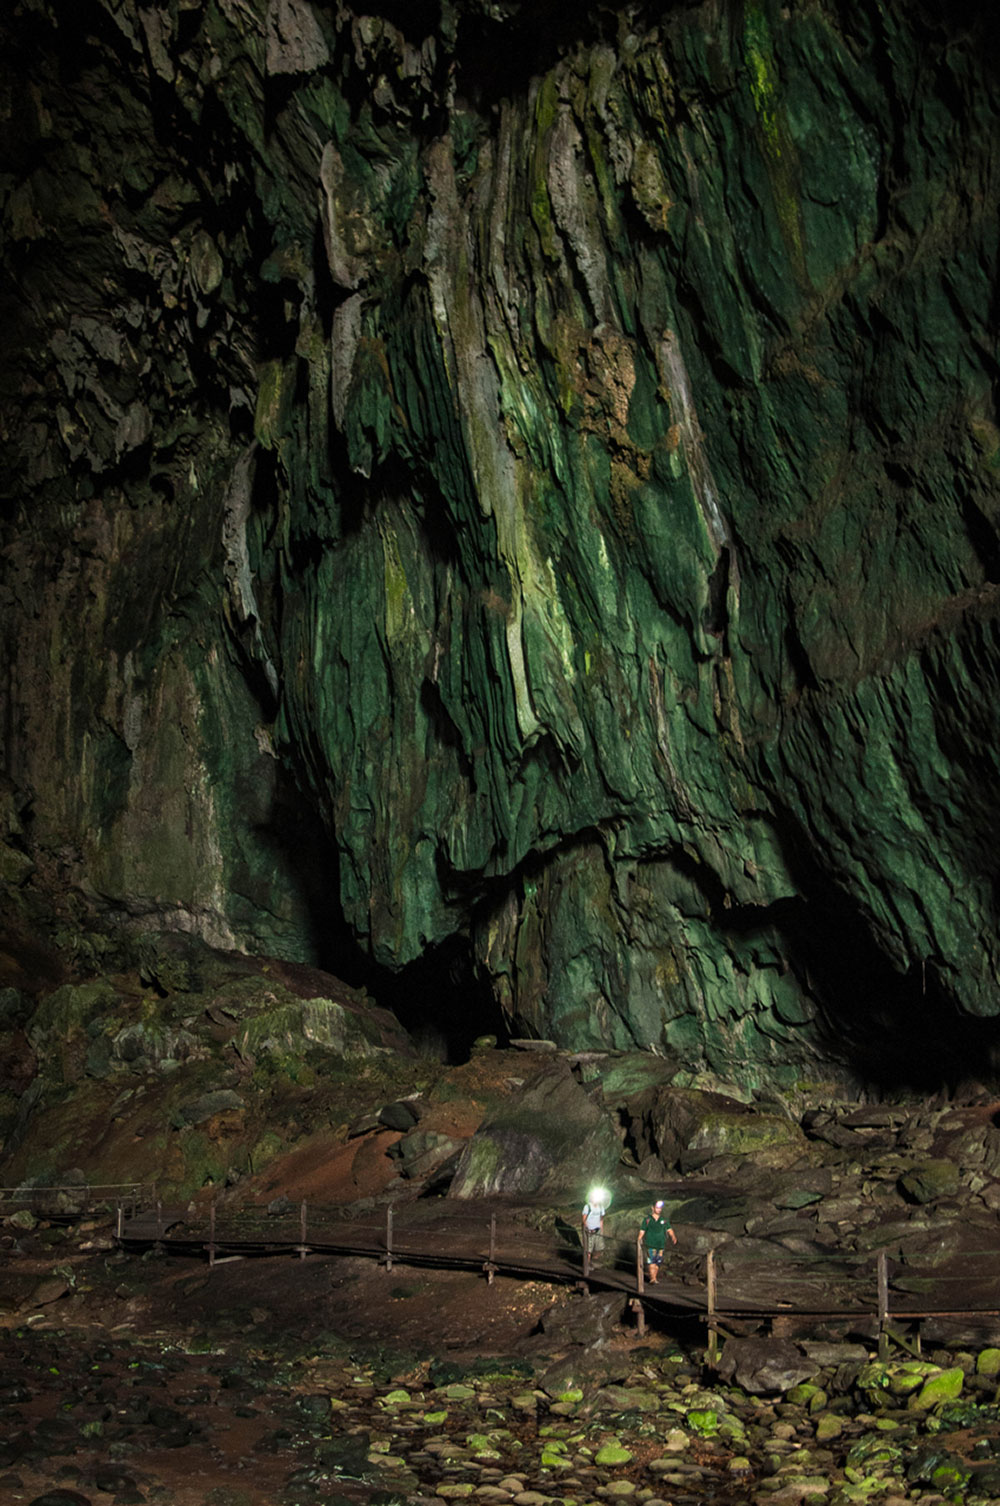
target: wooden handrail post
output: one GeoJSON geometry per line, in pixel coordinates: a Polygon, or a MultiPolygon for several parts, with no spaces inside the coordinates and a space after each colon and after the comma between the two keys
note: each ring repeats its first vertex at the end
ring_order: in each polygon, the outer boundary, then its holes
{"type": "Polygon", "coordinates": [[[214,1267],[216,1250],[215,1241],[216,1219],[216,1201],[214,1196],[210,1204],[209,1223],[209,1232],[208,1261],[210,1268],[214,1267]]]}
{"type": "Polygon", "coordinates": [[[641,1241],[637,1241],[636,1248],[636,1279],[637,1295],[633,1302],[637,1320],[637,1333],[641,1338],[645,1333],[645,1311],[643,1302],[644,1284],[643,1250],[641,1241]]]}
{"type": "Polygon", "coordinates": [[[391,1207],[387,1207],[386,1220],[386,1254],[385,1263],[387,1272],[391,1271],[392,1267],[392,1246],[393,1224],[393,1212],[391,1207]]]}
{"type": "Polygon", "coordinates": [[[718,1336],[716,1324],[717,1289],[717,1278],[714,1249],[710,1249],[706,1256],[706,1322],[708,1334],[707,1355],[709,1365],[714,1367],[718,1359],[718,1336]]]}
{"type": "Polygon", "coordinates": [[[879,1360],[886,1361],[889,1355],[889,1310],[887,1256],[885,1250],[880,1250],[877,1257],[878,1342],[879,1360]]]}
{"type": "Polygon", "coordinates": [[[492,1285],[496,1269],[496,1211],[491,1212],[490,1223],[489,1252],[483,1268],[487,1276],[487,1282],[492,1285]]]}
{"type": "Polygon", "coordinates": [[[590,1232],[584,1222],[582,1228],[582,1275],[584,1282],[588,1281],[590,1272],[590,1232]]]}
{"type": "Polygon", "coordinates": [[[122,1240],[124,1231],[124,1206],[120,1200],[117,1206],[116,1227],[116,1240],[120,1242],[122,1240]]]}
{"type": "Polygon", "coordinates": [[[299,1258],[304,1259],[307,1252],[307,1202],[303,1198],[300,1208],[300,1241],[298,1250],[299,1258]]]}

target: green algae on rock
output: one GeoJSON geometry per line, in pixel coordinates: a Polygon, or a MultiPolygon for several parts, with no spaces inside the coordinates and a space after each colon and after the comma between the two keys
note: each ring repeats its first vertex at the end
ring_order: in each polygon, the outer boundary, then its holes
{"type": "Polygon", "coordinates": [[[459,942],[512,1030],[567,1046],[652,1050],[744,1089],[846,1072],[898,1081],[963,1074],[997,1038],[995,832],[1000,814],[997,606],[1000,481],[993,300],[1000,190],[987,145],[996,136],[995,17],[951,18],[905,1],[667,8],[578,13],[456,0],[442,9],[190,4],[33,0],[4,17],[11,147],[4,195],[5,431],[11,454],[3,515],[4,790],[0,869],[13,916],[80,939],[162,928],[307,961],[339,952],[377,977],[459,942]]]}

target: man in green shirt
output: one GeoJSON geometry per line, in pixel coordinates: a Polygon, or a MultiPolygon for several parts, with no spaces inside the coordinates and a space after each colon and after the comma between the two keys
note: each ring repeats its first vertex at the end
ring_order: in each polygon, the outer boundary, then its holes
{"type": "Polygon", "coordinates": [[[659,1267],[662,1263],[667,1235],[676,1246],[677,1239],[666,1212],[663,1200],[657,1200],[643,1219],[637,1237],[637,1249],[645,1245],[645,1260],[648,1271],[648,1278],[651,1284],[657,1283],[659,1267]]]}

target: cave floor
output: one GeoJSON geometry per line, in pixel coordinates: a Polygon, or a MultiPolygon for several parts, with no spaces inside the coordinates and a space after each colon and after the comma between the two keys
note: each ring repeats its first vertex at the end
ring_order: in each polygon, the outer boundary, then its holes
{"type": "MultiPolygon", "coordinates": [[[[211,1269],[203,1256],[167,1253],[124,1254],[113,1247],[109,1228],[88,1231],[83,1250],[78,1231],[39,1230],[0,1252],[0,1397],[6,1422],[0,1437],[0,1502],[22,1506],[384,1506],[444,1498],[455,1481],[446,1453],[450,1443],[467,1444],[470,1429],[490,1425],[478,1399],[446,1401],[448,1375],[494,1373],[493,1420],[508,1430],[510,1448],[537,1457],[554,1414],[532,1402],[533,1365],[580,1338],[579,1314],[600,1304],[570,1286],[497,1277],[491,1284],[479,1272],[379,1264],[371,1258],[287,1255],[219,1260],[211,1269]],[[436,1434],[419,1460],[387,1398],[396,1387],[425,1409],[411,1427],[436,1434]],[[378,1450],[405,1454],[403,1476],[380,1470],[378,1450]],[[518,1411],[518,1391],[532,1403],[529,1411],[518,1411]]],[[[598,1361],[604,1379],[653,1373],[677,1346],[677,1335],[652,1322],[644,1335],[618,1316],[620,1304],[598,1361]]],[[[729,1472],[735,1450],[697,1446],[687,1460],[691,1489],[671,1491],[670,1500],[740,1506],[761,1497],[729,1472]]],[[[624,1442],[633,1458],[615,1477],[648,1489],[650,1462],[663,1452],[663,1438],[617,1422],[614,1441],[624,1442]]],[[[955,1435],[950,1445],[967,1455],[976,1439],[955,1435]]],[[[587,1501],[600,1491],[574,1492],[573,1499],[587,1501]]]]}
{"type": "MultiPolygon", "coordinates": [[[[486,1279],[467,1272],[387,1269],[359,1258],[287,1257],[223,1260],[209,1270],[203,1257],[59,1254],[4,1254],[0,1274],[0,1323],[3,1327],[0,1387],[8,1420],[0,1446],[0,1501],[30,1503],[45,1492],[68,1491],[60,1506],[169,1502],[173,1506],[274,1506],[297,1501],[296,1473],[308,1476],[302,1500],[314,1500],[321,1473],[310,1462],[317,1434],[304,1425],[301,1398],[365,1396],[374,1370],[382,1383],[419,1386],[433,1362],[464,1367],[494,1355],[500,1364],[531,1352],[540,1315],[575,1294],[543,1282],[486,1279]]],[[[337,1473],[334,1501],[369,1501],[373,1488],[337,1473]]],[[[618,1342],[626,1352],[636,1336],[624,1329],[618,1342]]]]}

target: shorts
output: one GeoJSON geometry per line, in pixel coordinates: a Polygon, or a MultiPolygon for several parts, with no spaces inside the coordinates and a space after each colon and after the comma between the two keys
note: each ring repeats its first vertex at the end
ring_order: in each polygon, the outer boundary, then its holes
{"type": "Polygon", "coordinates": [[[651,1249],[646,1251],[646,1261],[648,1265],[658,1267],[662,1264],[664,1253],[664,1249],[651,1249]]]}

